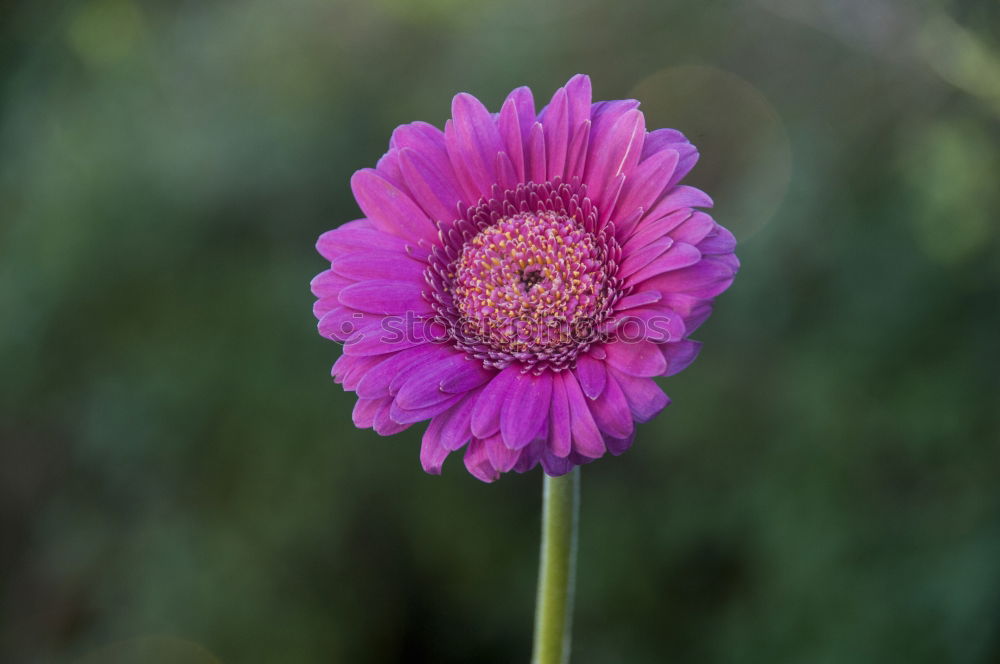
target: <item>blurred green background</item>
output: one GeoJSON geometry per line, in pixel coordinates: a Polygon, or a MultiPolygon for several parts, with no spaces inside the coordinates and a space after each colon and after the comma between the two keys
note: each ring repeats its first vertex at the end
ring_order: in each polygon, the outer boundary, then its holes
{"type": "Polygon", "coordinates": [[[737,232],[744,269],[701,331],[705,352],[690,370],[664,382],[675,404],[641,432],[631,453],[585,467],[574,663],[688,662],[1000,662],[1000,233],[1000,3],[891,0],[661,2],[405,0],[190,2],[36,0],[0,8],[0,662],[527,662],[532,624],[541,476],[538,472],[481,485],[453,458],[440,478],[422,474],[417,457],[420,427],[388,439],[350,426],[352,399],[328,378],[339,348],[316,334],[308,282],[324,265],[312,247],[318,233],[359,215],[347,184],[353,170],[375,164],[396,125],[418,119],[443,124],[454,92],[470,91],[496,110],[508,89],[528,83],[542,102],[576,71],[592,74],[597,99],[640,97],[650,126],[683,129],[703,152],[691,181],[716,197],[715,218],[737,232]]]}

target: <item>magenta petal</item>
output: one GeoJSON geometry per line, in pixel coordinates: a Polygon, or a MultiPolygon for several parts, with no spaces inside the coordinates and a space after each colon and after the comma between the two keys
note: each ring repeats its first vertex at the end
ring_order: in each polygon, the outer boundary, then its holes
{"type": "Polygon", "coordinates": [[[571,372],[562,372],[559,376],[562,380],[564,385],[570,412],[571,420],[570,424],[575,451],[590,458],[596,458],[602,456],[605,451],[603,439],[591,412],[589,405],[576,379],[571,372]]]}
{"type": "Polygon", "coordinates": [[[618,439],[625,438],[633,433],[634,426],[630,407],[618,383],[613,380],[608,380],[606,387],[600,397],[592,402],[590,408],[599,429],[604,433],[618,439]]]}
{"type": "Polygon", "coordinates": [[[388,400],[384,400],[382,405],[379,409],[372,421],[372,427],[380,436],[390,436],[403,431],[413,425],[410,424],[401,424],[392,420],[390,415],[392,403],[388,400]]]}
{"type": "Polygon", "coordinates": [[[485,368],[479,360],[467,357],[466,362],[456,367],[453,373],[442,379],[440,386],[443,391],[453,393],[465,392],[480,386],[494,377],[498,372],[494,369],[485,368]]]}
{"type": "Polygon", "coordinates": [[[605,387],[606,379],[606,373],[603,362],[594,359],[588,355],[582,355],[577,360],[577,366],[575,372],[577,380],[585,395],[591,399],[595,399],[601,394],[605,387]]]}
{"type": "Polygon", "coordinates": [[[648,132],[644,143],[642,155],[643,160],[647,159],[659,152],[669,149],[675,149],[685,145],[691,145],[683,133],[675,129],[663,128],[648,132]]]}
{"type": "Polygon", "coordinates": [[[434,243],[437,234],[432,222],[410,197],[372,169],[362,169],[354,174],[351,180],[351,186],[358,204],[377,229],[404,238],[416,241],[423,240],[434,243]]]}
{"type": "Polygon", "coordinates": [[[503,442],[502,435],[498,433],[482,441],[486,448],[487,455],[492,466],[499,472],[507,472],[513,468],[521,454],[521,450],[513,450],[507,447],[503,442]]]}
{"type": "Polygon", "coordinates": [[[680,315],[666,307],[653,307],[634,308],[615,317],[615,331],[620,341],[644,339],[656,343],[661,343],[680,340],[684,337],[686,330],[684,319],[680,315]]]}
{"type": "Polygon", "coordinates": [[[391,315],[432,313],[422,295],[425,285],[417,281],[398,281],[369,280],[351,285],[340,291],[339,299],[342,304],[356,310],[384,315],[391,315]]]}
{"type": "Polygon", "coordinates": [[[592,99],[592,86],[589,76],[582,74],[576,74],[569,80],[565,86],[568,101],[570,129],[574,130],[590,119],[592,99]]]}
{"type": "Polygon", "coordinates": [[[572,136],[568,150],[566,171],[567,178],[571,178],[581,176],[585,165],[591,130],[591,122],[588,120],[576,127],[572,136]]]}
{"type": "Polygon", "coordinates": [[[382,359],[378,357],[355,357],[342,355],[333,365],[331,372],[335,382],[343,385],[344,389],[353,391],[364,375],[368,371],[382,359]]]}
{"type": "Polygon", "coordinates": [[[690,340],[686,340],[678,342],[667,344],[661,347],[668,365],[667,371],[665,375],[670,376],[678,373],[688,367],[696,358],[700,351],[702,345],[701,342],[690,340]]]}
{"type": "Polygon", "coordinates": [[[506,153],[501,151],[497,153],[496,158],[497,183],[502,189],[509,190],[515,189],[520,182],[514,168],[512,161],[506,153]]]}
{"type": "Polygon", "coordinates": [[[635,435],[635,430],[630,435],[623,439],[617,439],[610,436],[605,436],[605,443],[609,452],[615,456],[619,456],[629,449],[630,449],[634,441],[635,435]]]}
{"type": "Polygon", "coordinates": [[[627,296],[619,300],[615,305],[614,310],[618,312],[632,308],[644,306],[658,302],[662,299],[662,295],[657,291],[641,291],[627,296]]]}
{"type": "Polygon", "coordinates": [[[384,331],[380,326],[373,326],[358,327],[344,346],[344,355],[360,357],[383,355],[426,344],[427,341],[408,334],[404,335],[397,332],[384,331]]]}
{"type": "Polygon", "coordinates": [[[641,249],[651,243],[662,238],[688,218],[693,212],[686,208],[661,216],[646,215],[634,228],[631,235],[624,236],[628,238],[623,245],[623,252],[627,255],[641,249]]]}
{"type": "Polygon", "coordinates": [[[567,94],[565,88],[560,88],[555,94],[550,103],[543,112],[542,121],[545,137],[546,167],[547,179],[551,180],[557,177],[562,178],[565,174],[567,152],[570,140],[569,112],[567,94]]]}
{"type": "Polygon", "coordinates": [[[437,417],[445,418],[438,436],[442,446],[449,450],[455,450],[459,449],[468,442],[471,437],[469,426],[474,404],[477,395],[473,393],[467,395],[448,410],[437,417]]]}
{"type": "Polygon", "coordinates": [[[336,297],[342,289],[353,283],[353,281],[331,270],[327,270],[314,277],[310,283],[310,287],[313,294],[317,297],[336,297]]]}
{"type": "Polygon", "coordinates": [[[623,259],[616,275],[619,279],[625,280],[649,264],[655,259],[671,248],[673,244],[673,240],[668,237],[663,237],[635,251],[627,254],[623,259]]]}
{"type": "Polygon", "coordinates": [[[670,232],[670,236],[677,242],[683,242],[692,245],[697,245],[711,232],[717,227],[714,221],[708,214],[700,211],[696,211],[685,221],[670,232]]]}
{"type": "Polygon", "coordinates": [[[622,372],[633,376],[648,377],[661,375],[667,370],[667,363],[656,344],[648,341],[642,341],[635,343],[613,343],[605,345],[608,364],[622,372]]]}
{"type": "Polygon", "coordinates": [[[714,203],[710,197],[699,189],[684,185],[680,185],[675,187],[660,199],[650,212],[650,216],[663,216],[680,209],[701,207],[706,208],[712,207],[714,203]]]}
{"type": "Polygon", "coordinates": [[[464,173],[468,175],[479,196],[487,196],[496,180],[495,154],[503,149],[495,121],[488,111],[478,99],[466,93],[460,93],[454,97],[452,104],[452,120],[446,125],[445,138],[450,160],[456,173],[464,173]]]}
{"type": "Polygon", "coordinates": [[[372,321],[372,315],[355,311],[342,306],[334,306],[318,322],[317,328],[321,336],[340,342],[355,341],[355,335],[377,327],[379,319],[376,315],[372,321]]]}
{"type": "Polygon", "coordinates": [[[701,260],[702,256],[700,251],[694,246],[680,242],[675,242],[672,247],[626,279],[626,283],[630,285],[639,284],[658,275],[695,265],[701,260]]]}
{"type": "Polygon", "coordinates": [[[431,360],[439,355],[440,351],[439,347],[431,344],[424,344],[419,346],[402,350],[387,356],[378,356],[384,360],[367,372],[357,385],[357,393],[360,398],[382,398],[395,395],[390,391],[390,385],[393,379],[401,374],[405,375],[411,367],[431,360]]]}
{"type": "Polygon", "coordinates": [[[445,352],[436,360],[410,370],[410,376],[402,385],[396,397],[396,403],[402,408],[409,410],[417,410],[450,398],[452,394],[442,391],[440,387],[441,382],[458,367],[467,361],[464,353],[456,352],[445,352]]]}
{"type": "Polygon", "coordinates": [[[352,337],[363,322],[352,317],[358,313],[338,305],[331,307],[320,319],[316,326],[321,336],[343,343],[352,337]]]}
{"type": "Polygon", "coordinates": [[[527,146],[527,171],[529,179],[537,183],[545,182],[546,172],[546,160],[544,136],[544,131],[542,125],[536,121],[532,126],[529,132],[527,146]]]}
{"type": "Polygon", "coordinates": [[[520,449],[533,440],[536,434],[543,425],[548,414],[552,388],[552,378],[550,373],[544,373],[538,376],[527,374],[517,374],[505,398],[500,417],[500,428],[505,444],[512,449],[520,449]]]}
{"type": "Polygon", "coordinates": [[[555,477],[564,475],[572,471],[576,464],[566,458],[559,457],[547,450],[542,453],[540,460],[544,471],[547,475],[555,477]]]}
{"type": "Polygon", "coordinates": [[[463,395],[449,395],[448,399],[434,403],[419,409],[411,410],[400,407],[397,401],[393,401],[390,410],[390,416],[393,421],[402,424],[406,424],[418,422],[432,418],[445,411],[451,407],[461,399],[463,395]]]}
{"type": "Polygon", "coordinates": [[[525,181],[524,141],[521,134],[521,126],[516,101],[508,96],[501,109],[498,119],[498,128],[504,148],[510,158],[517,180],[525,181]]]}
{"type": "Polygon", "coordinates": [[[450,221],[458,217],[458,207],[463,195],[456,186],[456,182],[451,174],[438,170],[425,156],[414,150],[407,148],[400,151],[400,162],[403,176],[414,199],[433,221],[450,221]]]}
{"type": "Polygon", "coordinates": [[[385,400],[377,399],[359,399],[355,405],[352,414],[352,418],[355,425],[359,428],[371,428],[373,423],[374,418],[380,408],[385,404],[385,400]]]}
{"type": "Polygon", "coordinates": [[[569,406],[565,386],[562,379],[553,378],[553,383],[550,407],[549,420],[548,444],[549,448],[556,456],[565,457],[572,451],[569,406]]]}
{"type": "Polygon", "coordinates": [[[422,442],[420,452],[420,462],[425,472],[436,475],[441,473],[442,466],[450,451],[444,448],[441,444],[439,438],[439,431],[441,427],[440,418],[434,418],[428,426],[422,438],[422,442]]]}
{"type": "Polygon", "coordinates": [[[599,208],[604,209],[607,205],[611,183],[622,173],[627,173],[631,166],[638,162],[645,130],[644,116],[639,110],[630,110],[621,115],[607,131],[601,131],[601,127],[595,127],[592,131],[589,150],[590,156],[585,170],[584,181],[592,198],[596,200],[599,208]]]}
{"type": "Polygon", "coordinates": [[[513,468],[516,472],[521,473],[527,472],[537,466],[542,455],[545,450],[544,441],[540,440],[535,440],[520,451],[518,459],[513,468]]]}
{"type": "Polygon", "coordinates": [[[671,402],[668,397],[652,378],[636,377],[609,368],[609,378],[615,381],[621,389],[627,402],[634,419],[639,422],[645,422],[649,421],[671,402]]]}
{"type": "Polygon", "coordinates": [[[711,233],[697,245],[699,249],[704,255],[729,254],[735,250],[737,244],[736,239],[729,230],[716,224],[715,230],[711,233]]]}
{"type": "Polygon", "coordinates": [[[499,431],[500,427],[500,412],[505,398],[515,379],[520,373],[518,367],[510,366],[496,374],[482,390],[476,404],[471,423],[472,432],[478,438],[487,438],[499,431]]]}
{"type": "Polygon", "coordinates": [[[665,188],[667,180],[676,166],[679,156],[677,152],[672,150],[666,150],[640,162],[627,179],[622,194],[616,209],[616,216],[621,217],[629,214],[634,210],[640,208],[647,210],[651,208],[665,188]]]}
{"type": "Polygon", "coordinates": [[[656,289],[664,293],[679,292],[685,292],[698,297],[714,297],[726,289],[732,282],[735,273],[732,267],[707,256],[695,265],[664,273],[645,281],[644,289],[656,289]]]}
{"type": "Polygon", "coordinates": [[[503,437],[498,433],[482,441],[486,448],[486,455],[490,461],[490,465],[500,472],[505,473],[512,468],[521,454],[520,450],[513,450],[503,444],[503,437]]]}
{"type": "Polygon", "coordinates": [[[332,270],[343,277],[359,281],[369,279],[379,279],[388,274],[401,281],[422,282],[426,264],[397,253],[372,251],[364,253],[345,254],[334,259],[332,263],[332,270]]]}
{"type": "Polygon", "coordinates": [[[473,439],[466,450],[464,457],[464,462],[467,469],[471,474],[482,481],[489,483],[494,481],[499,478],[499,472],[493,467],[487,454],[487,450],[483,441],[478,439],[473,439]]]}

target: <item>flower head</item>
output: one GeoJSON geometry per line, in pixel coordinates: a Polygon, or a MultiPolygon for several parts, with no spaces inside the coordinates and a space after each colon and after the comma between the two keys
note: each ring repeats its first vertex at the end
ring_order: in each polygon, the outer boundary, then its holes
{"type": "Polygon", "coordinates": [[[496,115],[467,93],[456,95],[444,132],[422,121],[397,127],[378,166],[355,173],[351,187],[365,217],[323,234],[316,247],[332,265],[311,282],[320,334],[344,343],[344,353],[333,366],[334,379],[358,395],[353,420],[386,436],[428,419],[419,457],[426,472],[439,473],[448,454],[463,449],[466,468],[477,477],[488,482],[511,470],[522,472],[541,464],[546,473],[556,476],[609,453],[622,454],[633,442],[636,423],[648,421],[670,402],[653,378],[675,374],[691,364],[701,345],[687,337],[710,315],[713,298],[729,287],[738,268],[733,235],[698,208],[711,207],[711,199],[699,190],[678,184],[694,165],[699,154],[680,132],[667,128],[648,132],[636,100],[592,102],[589,77],[576,75],[537,113],[528,88],[514,89],[496,115]]]}

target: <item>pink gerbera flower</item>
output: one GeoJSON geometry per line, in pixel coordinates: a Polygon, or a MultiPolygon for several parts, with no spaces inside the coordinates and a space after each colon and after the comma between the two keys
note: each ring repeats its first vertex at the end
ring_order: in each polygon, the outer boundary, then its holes
{"type": "Polygon", "coordinates": [[[700,209],[713,205],[705,193],[677,183],[693,168],[699,154],[680,132],[668,128],[648,132],[637,100],[592,102],[590,78],[577,74],[537,113],[528,87],[512,91],[496,115],[469,94],[456,95],[444,132],[422,121],[397,127],[377,168],[357,171],[351,189],[365,217],[323,234],[316,247],[332,266],[311,281],[320,333],[345,345],[332,371],[336,381],[358,394],[353,423],[387,436],[429,419],[419,456],[425,471],[437,474],[449,453],[464,448],[465,467],[480,480],[492,481],[508,470],[527,471],[540,463],[547,475],[561,475],[608,452],[619,455],[632,445],[636,423],[648,421],[670,402],[653,378],[675,374],[691,364],[701,345],[687,337],[710,315],[712,300],[730,285],[739,265],[733,235],[700,209]]]}

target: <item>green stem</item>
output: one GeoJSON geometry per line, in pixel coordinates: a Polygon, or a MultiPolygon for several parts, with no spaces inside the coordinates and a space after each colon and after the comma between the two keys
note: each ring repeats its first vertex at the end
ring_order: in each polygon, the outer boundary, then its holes
{"type": "Polygon", "coordinates": [[[569,661],[576,559],[580,482],[580,471],[578,466],[569,474],[559,477],[544,477],[542,537],[532,664],[565,664],[569,661]]]}

